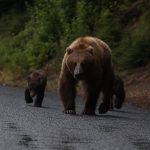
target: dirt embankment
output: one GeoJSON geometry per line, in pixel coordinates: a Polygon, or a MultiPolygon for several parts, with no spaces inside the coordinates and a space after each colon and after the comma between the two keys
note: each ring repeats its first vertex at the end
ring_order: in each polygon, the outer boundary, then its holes
{"type": "MultiPolygon", "coordinates": [[[[23,77],[21,76],[14,76],[14,74],[10,73],[9,74],[5,72],[0,71],[0,85],[3,86],[9,86],[20,87],[25,88],[27,84],[27,75],[23,77]]],[[[57,84],[58,80],[58,74],[54,74],[54,73],[50,75],[48,75],[47,88],[46,86],[47,91],[55,91],[57,88],[58,82],[57,84]]]]}
{"type": "Polygon", "coordinates": [[[145,107],[149,107],[150,109],[150,64],[149,64],[144,67],[143,67],[136,69],[133,70],[128,73],[127,74],[124,78],[125,83],[126,95],[126,102],[127,102],[140,106],[145,107]]]}

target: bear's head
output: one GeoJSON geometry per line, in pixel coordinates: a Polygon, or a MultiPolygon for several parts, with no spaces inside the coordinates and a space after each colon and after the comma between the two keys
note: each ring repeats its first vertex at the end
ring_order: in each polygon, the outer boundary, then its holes
{"type": "Polygon", "coordinates": [[[85,79],[91,72],[92,71],[95,59],[94,58],[94,49],[93,47],[89,45],[79,44],[78,46],[70,47],[69,46],[66,50],[66,62],[65,62],[68,69],[75,79],[80,80],[85,79]]]}
{"type": "Polygon", "coordinates": [[[33,97],[41,90],[41,88],[43,85],[44,80],[39,73],[35,71],[36,72],[32,72],[30,76],[29,75],[27,79],[28,83],[28,88],[30,92],[30,96],[33,97]]]}

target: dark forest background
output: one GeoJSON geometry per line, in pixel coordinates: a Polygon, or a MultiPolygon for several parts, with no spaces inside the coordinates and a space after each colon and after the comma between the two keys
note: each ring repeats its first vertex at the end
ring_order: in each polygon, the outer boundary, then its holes
{"type": "Polygon", "coordinates": [[[111,47],[113,56],[113,62],[117,71],[127,70],[150,63],[150,0],[0,0],[0,70],[4,72],[10,71],[16,74],[23,75],[36,68],[41,68],[47,63],[49,63],[53,72],[59,72],[61,61],[67,45],[76,38],[80,36],[87,36],[85,35],[95,36],[105,41],[111,47]]]}

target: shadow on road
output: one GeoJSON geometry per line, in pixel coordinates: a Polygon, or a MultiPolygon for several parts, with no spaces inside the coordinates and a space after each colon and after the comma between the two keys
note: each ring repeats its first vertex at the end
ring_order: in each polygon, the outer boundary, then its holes
{"type": "Polygon", "coordinates": [[[42,109],[50,109],[50,110],[52,109],[55,110],[59,108],[55,107],[50,107],[44,106],[40,107],[36,107],[32,105],[27,105],[27,107],[30,107],[42,109]]]}
{"type": "Polygon", "coordinates": [[[112,112],[122,113],[127,114],[138,114],[135,112],[128,111],[116,110],[112,110],[112,112]]]}
{"type": "Polygon", "coordinates": [[[96,115],[99,117],[113,119],[121,119],[126,120],[124,119],[128,120],[129,118],[130,117],[121,116],[109,115],[96,115]]]}
{"type": "Polygon", "coordinates": [[[33,148],[31,149],[36,148],[38,147],[34,146],[36,145],[32,143],[38,140],[34,140],[28,135],[19,135],[21,138],[18,143],[19,146],[22,146],[28,148],[33,148]]]}

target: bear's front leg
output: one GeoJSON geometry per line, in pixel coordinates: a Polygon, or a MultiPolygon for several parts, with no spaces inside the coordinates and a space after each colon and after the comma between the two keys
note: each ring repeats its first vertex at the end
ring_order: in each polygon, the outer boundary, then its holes
{"type": "Polygon", "coordinates": [[[108,73],[104,75],[103,86],[103,90],[102,88],[104,99],[103,97],[103,102],[100,104],[99,109],[99,113],[101,114],[105,113],[110,109],[111,101],[113,97],[113,83],[114,79],[113,72],[108,72],[108,73]]]}
{"type": "Polygon", "coordinates": [[[75,107],[75,102],[76,90],[75,85],[76,87],[76,81],[72,78],[74,77],[68,76],[67,76],[64,74],[60,77],[59,88],[60,97],[64,106],[64,113],[69,114],[76,114],[75,107]]]}
{"type": "Polygon", "coordinates": [[[95,111],[97,102],[99,96],[100,90],[100,86],[92,83],[92,84],[87,85],[86,94],[85,101],[85,105],[84,109],[83,114],[88,115],[95,115],[95,111]]]}
{"type": "Polygon", "coordinates": [[[42,104],[44,97],[44,91],[40,92],[39,92],[36,97],[34,105],[36,107],[41,107],[42,105],[42,104]]]}
{"type": "Polygon", "coordinates": [[[25,95],[25,99],[26,103],[32,103],[33,101],[32,97],[30,96],[30,92],[28,88],[26,88],[24,93],[25,95]]]}

